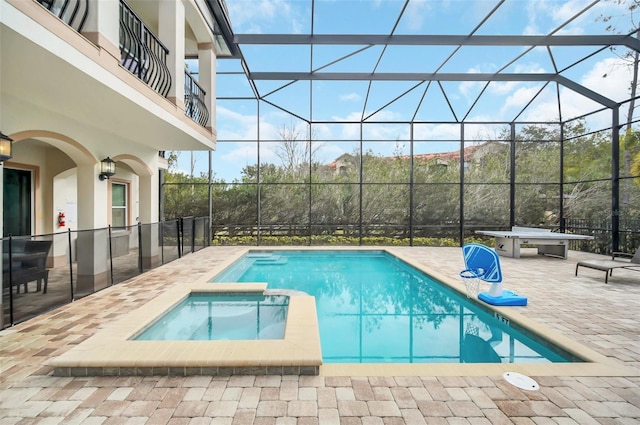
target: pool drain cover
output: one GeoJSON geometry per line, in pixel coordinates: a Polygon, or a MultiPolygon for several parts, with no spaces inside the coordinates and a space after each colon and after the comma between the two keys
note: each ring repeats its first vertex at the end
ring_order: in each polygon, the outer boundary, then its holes
{"type": "Polygon", "coordinates": [[[526,390],[535,391],[539,390],[539,386],[535,380],[529,377],[516,372],[505,372],[503,375],[504,379],[511,384],[519,388],[526,390]]]}

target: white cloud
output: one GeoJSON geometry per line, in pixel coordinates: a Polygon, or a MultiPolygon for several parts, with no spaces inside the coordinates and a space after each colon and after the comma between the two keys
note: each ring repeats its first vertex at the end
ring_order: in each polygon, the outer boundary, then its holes
{"type": "Polygon", "coordinates": [[[345,153],[353,153],[352,151],[348,151],[344,149],[344,145],[332,144],[323,144],[321,148],[317,151],[316,156],[316,160],[321,163],[325,164],[330,163],[334,160],[340,156],[345,153]]]}
{"type": "MultiPolygon", "coordinates": [[[[217,120],[218,140],[222,141],[225,145],[225,151],[220,157],[225,163],[241,165],[255,164],[257,156],[257,143],[255,143],[258,133],[257,121],[255,115],[245,115],[235,112],[223,107],[217,107],[217,120]],[[231,143],[224,141],[235,141],[231,143]]],[[[273,139],[278,139],[278,128],[272,123],[265,121],[263,117],[260,123],[260,136],[262,140],[273,139]]],[[[272,162],[277,158],[274,152],[275,143],[263,143],[260,151],[261,161],[272,162]]]]}
{"type": "MultiPolygon", "coordinates": [[[[503,95],[513,93],[520,89],[518,88],[522,86],[526,83],[515,81],[509,81],[505,82],[492,82],[489,87],[490,92],[494,94],[503,95]]],[[[524,64],[519,64],[514,67],[512,72],[520,74],[528,73],[532,74],[537,73],[546,73],[545,69],[537,63],[522,63],[524,64]]]]}
{"type": "Polygon", "coordinates": [[[295,10],[292,6],[290,1],[284,0],[235,0],[227,2],[230,18],[235,31],[241,33],[257,33],[274,32],[273,28],[280,28],[280,32],[286,32],[299,33],[303,30],[304,26],[303,20],[299,19],[295,10]],[[281,27],[285,24],[289,26],[289,31],[283,31],[281,27]]]}
{"type": "Polygon", "coordinates": [[[236,30],[242,28],[245,32],[246,30],[245,24],[249,23],[251,27],[256,28],[256,23],[266,20],[272,20],[275,13],[275,2],[268,0],[259,0],[253,2],[253,7],[248,7],[247,3],[242,1],[234,2],[229,2],[227,5],[231,20],[236,30]]]}
{"type": "MultiPolygon", "coordinates": [[[[577,82],[585,87],[602,95],[614,101],[626,100],[629,96],[628,88],[631,80],[631,68],[625,65],[621,59],[608,58],[597,63],[580,78],[577,82]],[[603,78],[604,73],[608,76],[603,78]]],[[[560,94],[563,119],[571,118],[589,113],[602,108],[600,104],[566,87],[561,87],[560,94]]],[[[536,106],[527,111],[525,119],[536,120],[552,120],[557,119],[557,98],[550,98],[545,102],[536,103],[536,106]]],[[[587,125],[592,129],[609,127],[611,123],[611,113],[608,111],[587,117],[587,125]]],[[[621,110],[620,121],[626,120],[626,110],[621,110]]]]}
{"type": "MultiPolygon", "coordinates": [[[[566,1],[550,0],[529,0],[527,3],[527,14],[528,20],[523,29],[522,33],[526,35],[532,35],[547,34],[555,30],[564,23],[570,20],[590,4],[585,0],[570,0],[566,1]]],[[[594,23],[598,14],[598,9],[595,5],[559,31],[555,35],[564,34],[580,35],[585,33],[585,23],[594,23]]]]}
{"type": "Polygon", "coordinates": [[[332,129],[336,126],[324,123],[317,123],[312,125],[311,131],[312,136],[312,140],[316,140],[320,141],[329,140],[333,139],[335,135],[334,136],[332,129]]]}
{"type": "MultiPolygon", "coordinates": [[[[466,98],[472,100],[479,94],[481,89],[486,85],[486,81],[463,81],[458,86],[459,92],[466,98]]],[[[493,94],[503,95],[514,92],[520,86],[524,83],[515,81],[498,82],[494,81],[489,85],[488,90],[493,94]]],[[[545,69],[540,64],[529,62],[515,65],[511,72],[518,73],[546,73],[545,69]]],[[[483,73],[491,73],[496,71],[496,64],[489,63],[482,65],[485,70],[481,70],[477,67],[467,69],[466,74],[483,73]]]]}
{"type": "MultiPolygon", "coordinates": [[[[475,81],[462,81],[458,86],[459,91],[464,97],[468,99],[471,97],[471,93],[475,93],[486,83],[475,81]]],[[[475,67],[467,69],[467,74],[477,74],[483,72],[478,69],[478,67],[475,67]]]]}
{"type": "Polygon", "coordinates": [[[233,111],[225,107],[217,106],[216,115],[217,113],[217,135],[218,139],[227,140],[255,140],[257,137],[256,115],[244,115],[233,111]]]}
{"type": "MultiPolygon", "coordinates": [[[[407,139],[408,129],[398,134],[398,127],[393,125],[365,124],[363,128],[363,138],[371,140],[394,140],[398,138],[407,139]]],[[[337,135],[338,139],[353,140],[359,140],[360,136],[360,124],[344,124],[340,126],[341,134],[337,135]]],[[[399,121],[403,114],[388,110],[382,110],[375,114],[374,121],[399,121]]],[[[337,122],[356,122],[361,120],[362,113],[358,111],[354,111],[343,117],[333,115],[332,119],[337,122]]],[[[366,112],[365,117],[366,115],[371,112],[366,112]]]]}
{"type": "Polygon", "coordinates": [[[528,20],[523,27],[522,34],[529,35],[546,34],[556,29],[562,24],[570,20],[575,16],[577,17],[554,34],[557,35],[576,35],[601,33],[611,23],[619,32],[626,33],[631,30],[631,20],[628,5],[623,2],[619,4],[613,1],[601,1],[595,4],[586,0],[527,0],[527,14],[528,20]],[[607,22],[602,22],[601,15],[613,18],[607,22]],[[591,6],[584,12],[579,15],[587,6],[591,6]]]}
{"type": "Polygon", "coordinates": [[[427,0],[412,0],[408,5],[404,13],[403,18],[404,22],[406,22],[408,28],[412,30],[416,30],[421,29],[425,20],[428,16],[432,8],[432,7],[427,0]]]}
{"type": "MultiPolygon", "coordinates": [[[[561,4],[553,4],[550,8],[549,13],[549,17],[558,25],[569,20],[587,6],[587,2],[583,0],[572,0],[561,4]]],[[[570,34],[577,35],[584,34],[584,27],[579,24],[573,24],[571,23],[556,34],[570,34]]],[[[592,22],[595,19],[589,18],[592,22]]]]}
{"type": "Polygon", "coordinates": [[[617,101],[626,100],[630,95],[629,91],[630,83],[632,79],[632,69],[631,64],[621,59],[613,58],[609,58],[599,62],[581,79],[581,84],[588,88],[595,91],[604,96],[617,101]]]}
{"type": "Polygon", "coordinates": [[[361,96],[359,94],[352,92],[353,93],[344,94],[339,96],[340,101],[348,101],[350,102],[359,101],[361,100],[361,96]]]}
{"type": "Polygon", "coordinates": [[[543,1],[529,1],[526,3],[527,13],[527,17],[528,19],[525,25],[524,25],[522,33],[525,35],[533,35],[541,33],[537,23],[538,14],[541,10],[545,2],[543,1]]]}
{"type": "Polygon", "coordinates": [[[239,164],[244,165],[251,164],[255,163],[257,156],[257,144],[253,142],[235,142],[231,151],[221,156],[221,159],[225,162],[229,162],[235,164],[239,164]]]}
{"type": "Polygon", "coordinates": [[[459,124],[422,124],[415,126],[414,132],[414,138],[416,139],[433,140],[446,139],[453,140],[460,137],[460,128],[459,124]]]}
{"type": "Polygon", "coordinates": [[[521,87],[515,90],[511,95],[507,97],[504,103],[500,109],[500,115],[504,116],[510,109],[515,108],[521,109],[537,94],[541,87],[536,86],[534,87],[521,87]]]}

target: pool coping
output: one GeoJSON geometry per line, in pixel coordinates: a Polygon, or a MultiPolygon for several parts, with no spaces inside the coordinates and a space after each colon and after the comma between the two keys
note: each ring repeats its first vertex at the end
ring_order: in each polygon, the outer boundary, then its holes
{"type": "MultiPolygon", "coordinates": [[[[526,309],[526,307],[507,307],[493,306],[476,299],[472,301],[482,308],[499,314],[511,323],[543,337],[547,341],[575,357],[585,360],[584,362],[558,363],[470,363],[406,364],[323,364],[319,374],[326,376],[474,376],[501,375],[506,372],[516,372],[530,376],[620,376],[625,377],[640,376],[640,370],[627,366],[616,360],[605,356],[579,343],[568,338],[561,333],[519,313],[517,309],[526,309]]],[[[405,256],[391,247],[372,249],[386,252],[405,262],[411,266],[433,277],[443,284],[465,296],[466,292],[464,285],[439,272],[405,256]]]]}
{"type": "MultiPolygon", "coordinates": [[[[48,365],[54,368],[54,376],[107,376],[188,375],[264,375],[268,374],[289,375],[318,375],[322,359],[314,297],[290,292],[284,339],[262,340],[185,341],[144,341],[132,339],[169,310],[181,302],[192,293],[266,293],[266,283],[229,284],[193,283],[176,282],[163,294],[117,320],[67,352],[49,361],[48,365]]],[[[280,294],[287,291],[276,291],[280,294]]]]}
{"type": "Polygon", "coordinates": [[[263,292],[268,286],[264,283],[245,284],[235,283],[210,283],[211,279],[248,252],[317,250],[336,251],[371,251],[386,252],[433,277],[450,288],[466,296],[464,286],[439,272],[410,259],[391,247],[248,247],[239,251],[212,269],[209,274],[191,282],[176,282],[162,295],[123,317],[64,354],[47,362],[57,376],[132,375],[232,375],[237,374],[260,375],[270,374],[285,375],[362,376],[475,376],[498,375],[508,371],[534,376],[640,376],[640,370],[630,367],[567,338],[559,332],[538,323],[516,311],[528,307],[502,307],[490,306],[478,300],[473,301],[483,308],[497,312],[511,322],[542,337],[565,351],[586,361],[569,363],[492,363],[387,364],[323,364],[314,296],[291,294],[284,340],[246,341],[135,341],[128,340],[192,292],[263,292]]]}
{"type": "MultiPolygon", "coordinates": [[[[640,376],[640,370],[627,366],[616,360],[605,356],[575,341],[569,339],[561,333],[541,324],[516,311],[527,307],[506,307],[492,306],[476,299],[472,301],[482,308],[496,312],[508,319],[512,323],[543,337],[553,345],[585,361],[568,363],[391,363],[370,363],[366,364],[352,363],[342,363],[322,364],[319,375],[328,376],[474,376],[501,375],[505,372],[516,372],[531,376],[621,376],[625,377],[640,376]]],[[[215,267],[209,275],[200,279],[201,282],[207,282],[232,264],[239,258],[249,252],[318,250],[331,251],[376,251],[388,253],[417,269],[433,277],[446,286],[466,296],[465,287],[459,282],[435,270],[407,257],[392,247],[370,246],[314,246],[310,247],[304,246],[262,246],[260,247],[248,247],[215,267]]]]}

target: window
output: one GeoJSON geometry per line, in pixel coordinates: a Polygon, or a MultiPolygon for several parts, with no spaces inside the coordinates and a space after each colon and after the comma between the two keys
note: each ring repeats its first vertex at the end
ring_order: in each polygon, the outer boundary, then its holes
{"type": "Polygon", "coordinates": [[[112,182],[112,227],[126,227],[128,224],[128,201],[127,184],[124,183],[112,182]]]}

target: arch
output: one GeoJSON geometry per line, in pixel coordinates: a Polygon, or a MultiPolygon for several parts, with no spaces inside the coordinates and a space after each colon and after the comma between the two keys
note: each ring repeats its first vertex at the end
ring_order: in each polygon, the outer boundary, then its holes
{"type": "Polygon", "coordinates": [[[186,23],[193,33],[196,39],[196,43],[211,42],[214,40],[214,35],[210,28],[214,26],[212,22],[208,22],[200,11],[199,7],[194,0],[191,0],[185,3],[185,17],[186,23]]]}
{"type": "Polygon", "coordinates": [[[153,175],[153,171],[148,164],[136,156],[129,154],[122,154],[111,157],[115,162],[122,162],[126,164],[139,176],[149,176],[153,175]]]}
{"type": "Polygon", "coordinates": [[[77,141],[67,136],[56,132],[45,130],[27,130],[12,134],[10,137],[14,140],[14,144],[25,140],[37,138],[55,147],[67,155],[77,164],[85,164],[96,165],[99,161],[87,148],[77,141]]]}

